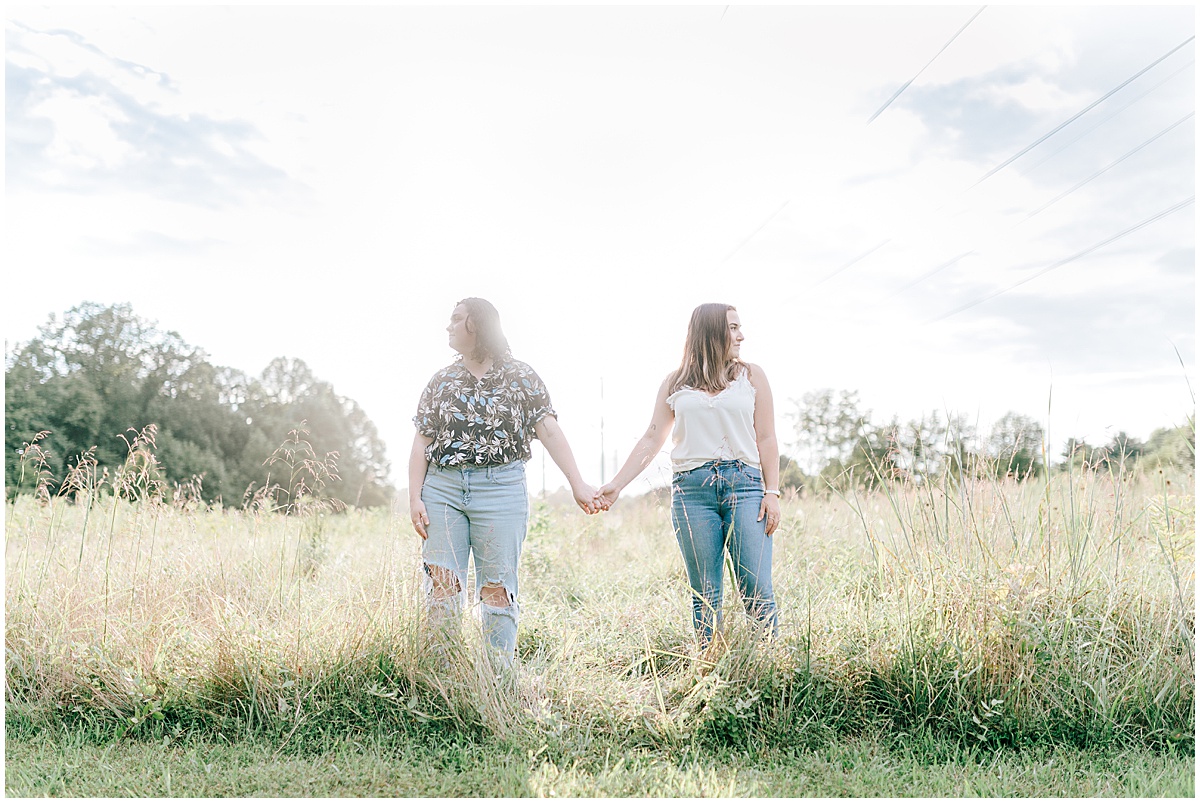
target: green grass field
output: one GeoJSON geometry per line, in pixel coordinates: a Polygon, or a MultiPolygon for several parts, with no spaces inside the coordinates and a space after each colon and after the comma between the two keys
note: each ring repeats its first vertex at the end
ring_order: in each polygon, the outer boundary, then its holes
{"type": "Polygon", "coordinates": [[[691,639],[688,587],[660,495],[626,499],[600,517],[536,500],[523,558],[519,671],[498,674],[478,654],[478,625],[467,616],[460,646],[436,660],[422,640],[419,544],[403,510],[279,513],[210,509],[195,502],[115,501],[110,495],[37,501],[27,494],[6,507],[6,793],[13,796],[525,796],[1194,796],[1194,478],[1147,473],[1054,475],[1047,481],[978,480],[786,499],[775,554],[775,583],[783,619],[778,640],[758,643],[729,597],[726,651],[710,659],[697,656],[691,639]]]}

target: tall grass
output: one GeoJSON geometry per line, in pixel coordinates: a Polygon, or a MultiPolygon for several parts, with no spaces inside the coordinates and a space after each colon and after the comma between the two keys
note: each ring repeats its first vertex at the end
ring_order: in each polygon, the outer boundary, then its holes
{"type": "Polygon", "coordinates": [[[240,510],[207,507],[190,493],[152,493],[134,470],[115,480],[98,479],[85,461],[64,495],[21,495],[6,509],[6,724],[11,734],[60,727],[83,728],[103,739],[270,736],[283,748],[382,733],[441,739],[502,740],[557,758],[645,748],[803,748],[863,733],[931,734],[978,746],[1148,744],[1170,751],[1194,750],[1194,479],[1132,470],[1062,474],[1035,482],[946,479],[785,500],[783,524],[775,536],[775,585],[783,619],[777,640],[760,642],[736,610],[727,611],[727,650],[718,656],[697,656],[691,631],[689,593],[661,494],[626,500],[596,518],[536,500],[523,558],[518,672],[498,671],[480,657],[478,626],[468,617],[462,641],[446,655],[428,649],[423,639],[419,543],[403,510],[276,509],[257,503],[240,510]]]}

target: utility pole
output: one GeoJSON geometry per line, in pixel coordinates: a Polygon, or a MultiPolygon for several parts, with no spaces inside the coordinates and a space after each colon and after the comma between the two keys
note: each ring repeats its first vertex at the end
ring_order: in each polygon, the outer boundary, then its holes
{"type": "Polygon", "coordinates": [[[599,452],[600,456],[600,476],[601,486],[606,483],[605,467],[606,463],[605,458],[604,435],[604,387],[603,376],[600,379],[600,448],[599,452]]]}

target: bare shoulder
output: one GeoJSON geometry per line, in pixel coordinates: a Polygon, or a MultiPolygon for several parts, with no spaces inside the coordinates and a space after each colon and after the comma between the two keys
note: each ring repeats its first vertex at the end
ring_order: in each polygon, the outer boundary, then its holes
{"type": "Polygon", "coordinates": [[[654,414],[657,420],[660,416],[664,416],[668,419],[673,419],[674,415],[674,407],[671,400],[672,396],[673,372],[664,378],[658,390],[655,402],[655,410],[654,414]]]}
{"type": "Polygon", "coordinates": [[[753,387],[757,390],[769,390],[769,385],[765,371],[760,365],[752,363],[747,363],[747,375],[753,387]]]}

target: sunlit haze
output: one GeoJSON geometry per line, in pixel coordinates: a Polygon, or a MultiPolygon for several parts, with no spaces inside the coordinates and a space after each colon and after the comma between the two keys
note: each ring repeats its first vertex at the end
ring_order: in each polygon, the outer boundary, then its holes
{"type": "MultiPolygon", "coordinates": [[[[949,6],[367,7],[257,6],[46,7],[6,5],[6,148],[4,330],[7,351],[37,335],[37,326],[83,302],[120,303],[207,352],[211,361],[257,375],[276,356],[296,357],[367,411],[387,445],[395,485],[403,486],[417,396],[432,374],[453,359],[444,328],[458,299],[480,295],[496,304],[514,353],[542,375],[587,480],[611,477],[647,424],[659,381],[679,360],[689,311],[709,300],[737,305],[745,331],[742,357],[765,368],[786,452],[795,400],[816,389],[855,390],[877,421],[961,412],[984,433],[1008,410],[1031,416],[1045,426],[1053,456],[1069,436],[1103,444],[1121,429],[1144,440],[1154,429],[1183,423],[1194,408],[1195,55],[1193,6],[949,6]]],[[[530,489],[565,484],[535,446],[530,489]]],[[[662,459],[628,493],[666,481],[662,459]]]]}

